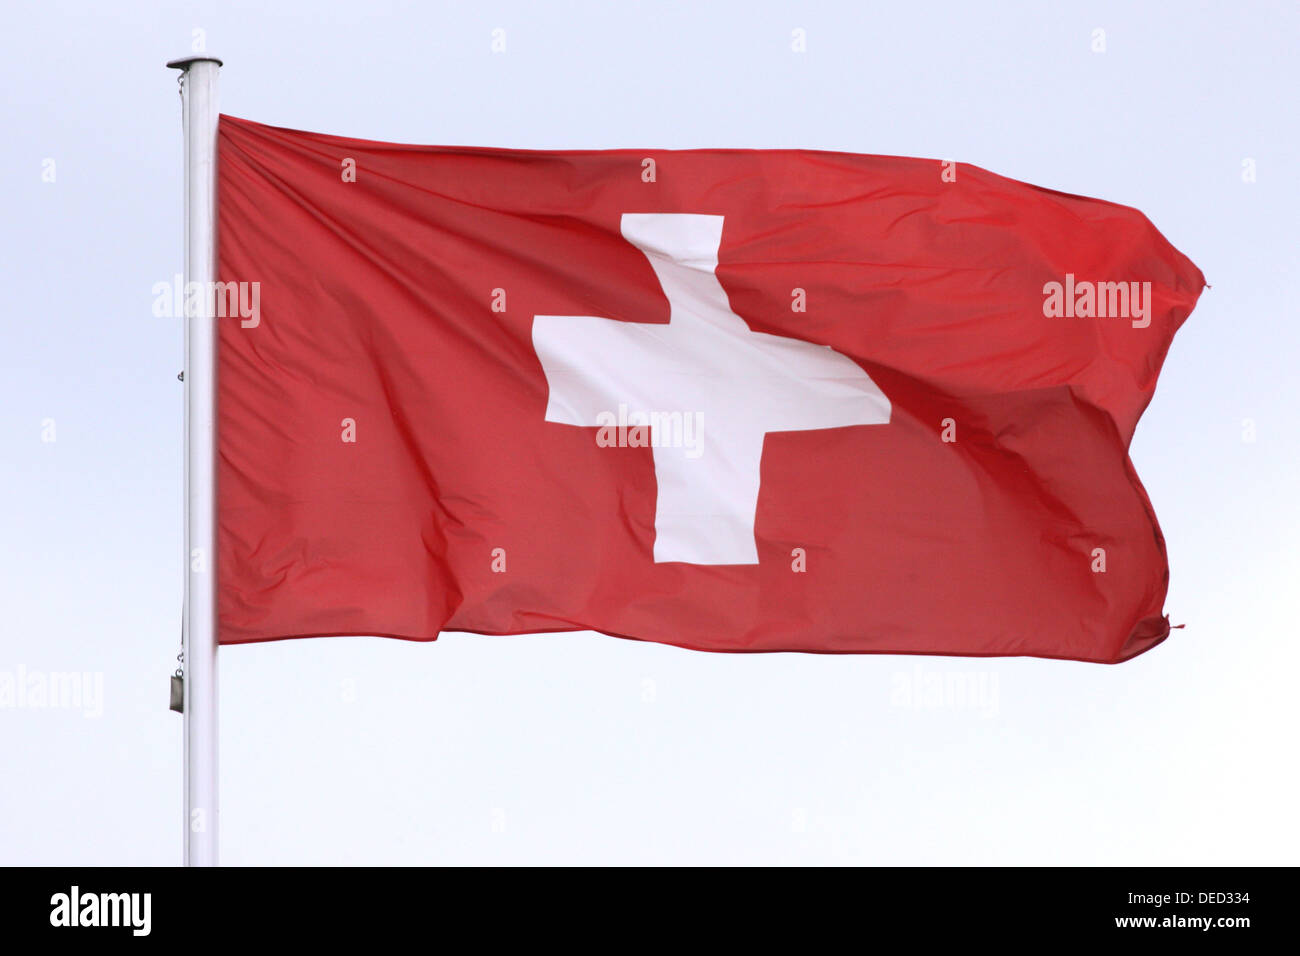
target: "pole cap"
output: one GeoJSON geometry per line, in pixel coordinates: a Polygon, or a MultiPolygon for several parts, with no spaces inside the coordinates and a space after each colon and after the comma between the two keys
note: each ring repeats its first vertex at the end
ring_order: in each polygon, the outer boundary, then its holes
{"type": "Polygon", "coordinates": [[[199,54],[176,59],[167,62],[165,67],[183,70],[188,70],[191,65],[196,62],[215,62],[219,67],[223,65],[223,61],[215,56],[203,54],[199,54]]]}

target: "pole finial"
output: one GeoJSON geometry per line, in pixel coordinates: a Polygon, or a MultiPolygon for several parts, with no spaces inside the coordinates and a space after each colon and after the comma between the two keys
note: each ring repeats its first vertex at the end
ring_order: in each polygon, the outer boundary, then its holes
{"type": "Polygon", "coordinates": [[[197,54],[189,56],[171,60],[166,63],[166,67],[186,71],[196,62],[212,62],[216,63],[218,67],[223,66],[223,61],[219,58],[205,54],[197,54]]]}

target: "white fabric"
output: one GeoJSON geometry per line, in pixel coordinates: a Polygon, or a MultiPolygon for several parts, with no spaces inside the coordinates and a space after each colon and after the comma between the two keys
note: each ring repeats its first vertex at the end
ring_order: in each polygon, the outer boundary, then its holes
{"type": "Polygon", "coordinates": [[[670,324],[641,324],[588,316],[534,316],[533,341],[549,385],[546,421],[584,427],[600,426],[626,404],[629,416],[676,412],[700,414],[703,449],[658,446],[653,451],[657,484],[654,561],[702,564],[755,564],[758,560],[753,528],[760,485],[760,465],[765,433],[889,423],[891,402],[857,364],[828,347],[753,331],[734,313],[715,273],[723,226],[722,216],[683,214],[624,214],[621,234],[646,255],[670,304],[670,324]]]}

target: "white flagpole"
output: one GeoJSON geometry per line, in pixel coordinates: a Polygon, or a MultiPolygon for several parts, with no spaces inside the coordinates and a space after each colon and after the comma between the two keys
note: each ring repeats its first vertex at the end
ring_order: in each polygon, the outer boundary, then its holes
{"type": "Polygon", "coordinates": [[[218,675],[216,620],[215,479],[216,435],[216,335],[212,290],[216,274],[216,163],[219,59],[201,55],[171,61],[166,66],[181,70],[185,164],[185,285],[181,299],[187,303],[185,322],[185,510],[184,681],[183,685],[185,822],[184,859],[186,866],[215,866],[218,861],[218,675]],[[190,316],[188,303],[195,300],[202,305],[190,316]],[[203,290],[192,300],[191,289],[203,290]]]}

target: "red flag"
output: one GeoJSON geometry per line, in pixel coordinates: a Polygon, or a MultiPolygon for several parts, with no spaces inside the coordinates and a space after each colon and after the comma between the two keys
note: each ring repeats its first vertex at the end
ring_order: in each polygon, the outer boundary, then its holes
{"type": "Polygon", "coordinates": [[[791,150],[534,151],[397,145],[292,131],[223,116],[219,144],[219,269],[227,318],[219,319],[219,612],[222,643],[356,633],[432,641],[444,629],[496,634],[583,629],[707,650],[1029,655],[1115,663],[1167,637],[1165,541],[1126,452],[1171,341],[1204,287],[1203,275],[1135,209],[1024,185],[970,166],[911,159],[791,150]]]}

